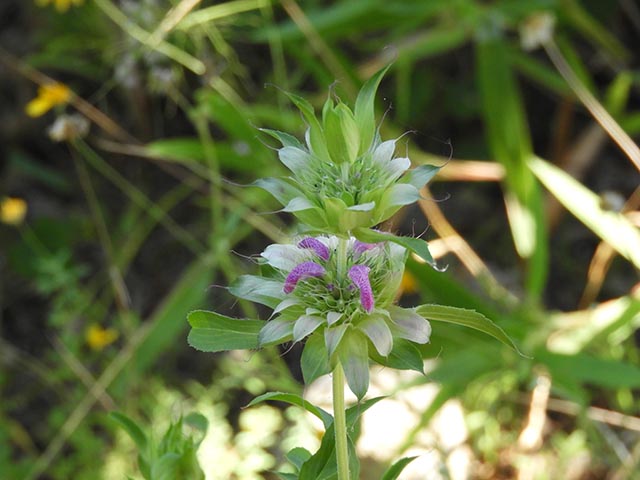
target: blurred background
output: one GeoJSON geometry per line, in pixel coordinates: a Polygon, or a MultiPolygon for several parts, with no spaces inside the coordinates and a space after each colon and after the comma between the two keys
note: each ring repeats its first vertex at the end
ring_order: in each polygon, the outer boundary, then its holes
{"type": "Polygon", "coordinates": [[[374,369],[373,393],[395,395],[363,420],[359,444],[365,479],[378,478],[386,463],[415,451],[423,457],[405,479],[640,479],[640,151],[634,141],[640,134],[640,3],[632,0],[414,0],[402,1],[228,0],[3,0],[0,11],[0,479],[90,479],[151,478],[138,468],[148,460],[128,434],[136,428],[107,414],[115,410],[134,420],[157,452],[175,452],[188,463],[200,444],[199,462],[208,479],[272,479],[292,446],[318,447],[322,430],[299,409],[276,403],[241,409],[255,396],[270,390],[303,393],[319,403],[328,391],[322,382],[303,389],[299,367],[300,348],[206,355],[188,347],[186,313],[201,307],[230,315],[267,318],[254,305],[236,301],[222,288],[241,274],[258,270],[252,256],[293,233],[291,217],[279,213],[269,194],[245,186],[260,177],[286,174],[261,126],[303,136],[304,122],[282,91],[296,92],[320,107],[331,88],[350,103],[364,80],[392,61],[376,101],[384,139],[402,136],[398,153],[408,152],[414,164],[446,164],[419,204],[401,211],[385,228],[427,239],[444,273],[410,259],[399,301],[407,306],[430,302],[477,309],[503,327],[525,354],[524,358],[488,337],[443,323],[434,324],[432,342],[423,348],[426,377],[374,369]]]}

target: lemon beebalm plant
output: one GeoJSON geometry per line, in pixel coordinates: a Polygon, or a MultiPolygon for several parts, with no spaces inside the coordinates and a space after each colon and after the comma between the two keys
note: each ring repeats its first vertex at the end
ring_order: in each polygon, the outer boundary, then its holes
{"type": "MultiPolygon", "coordinates": [[[[405,309],[394,303],[408,255],[413,252],[435,267],[426,242],[417,238],[401,237],[372,228],[388,219],[402,207],[420,199],[419,190],[438,172],[438,167],[427,165],[412,168],[409,158],[396,155],[396,140],[382,140],[375,122],[374,96],[387,67],[381,70],[364,84],[352,109],[330,93],[319,117],[307,101],[296,95],[287,94],[301,112],[307,126],[304,142],[287,133],[266,129],[262,130],[281,142],[278,157],[291,173],[287,177],[258,179],[254,184],[272,194],[300,223],[298,231],[306,232],[289,243],[269,245],[259,257],[266,275],[242,275],[227,288],[236,297],[265,305],[273,310],[269,320],[233,318],[211,311],[193,311],[188,317],[191,329],[188,339],[191,346],[205,352],[262,348],[280,344],[304,343],[301,367],[306,385],[325,374],[332,374],[333,415],[292,393],[271,392],[256,398],[250,405],[269,400],[278,400],[301,406],[323,422],[326,430],[320,447],[315,454],[297,447],[287,454],[295,472],[277,474],[284,480],[359,479],[359,464],[351,434],[359,416],[382,398],[365,399],[369,384],[369,366],[372,361],[391,368],[423,371],[423,361],[418,346],[429,342],[432,321],[442,321],[467,326],[484,332],[513,347],[512,342],[500,328],[475,311],[440,305],[424,305],[405,309]],[[358,399],[358,405],[346,409],[344,398],[345,382],[358,399]]],[[[412,458],[397,460],[383,476],[383,480],[395,480],[412,458]]]]}

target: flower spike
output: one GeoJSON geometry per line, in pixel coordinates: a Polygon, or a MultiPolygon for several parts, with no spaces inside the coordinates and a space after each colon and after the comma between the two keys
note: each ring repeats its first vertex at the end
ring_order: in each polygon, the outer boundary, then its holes
{"type": "Polygon", "coordinates": [[[367,313],[370,313],[374,307],[374,299],[369,277],[370,268],[365,265],[354,265],[348,270],[348,275],[360,292],[360,303],[367,313]]]}
{"type": "Polygon", "coordinates": [[[288,294],[293,291],[300,280],[311,277],[319,277],[325,275],[325,268],[321,265],[315,262],[307,261],[299,264],[291,270],[285,280],[283,291],[288,294]]]}

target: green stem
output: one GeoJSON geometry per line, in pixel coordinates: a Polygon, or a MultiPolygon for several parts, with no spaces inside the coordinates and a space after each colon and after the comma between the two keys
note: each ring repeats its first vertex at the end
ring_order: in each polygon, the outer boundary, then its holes
{"type": "Polygon", "coordinates": [[[349,469],[346,422],[346,415],[344,391],[345,376],[340,362],[337,362],[336,366],[333,371],[333,382],[332,386],[333,394],[334,425],[335,433],[335,442],[337,465],[338,480],[349,480],[349,469]]]}

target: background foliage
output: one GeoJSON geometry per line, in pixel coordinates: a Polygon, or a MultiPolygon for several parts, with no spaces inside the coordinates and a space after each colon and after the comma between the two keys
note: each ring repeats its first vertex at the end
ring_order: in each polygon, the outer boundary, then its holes
{"type": "Polygon", "coordinates": [[[228,2],[148,0],[31,3],[12,0],[0,4],[1,213],[0,236],[0,470],[2,478],[94,478],[100,468],[104,478],[138,477],[133,444],[106,413],[116,409],[137,420],[158,443],[166,431],[180,432],[179,449],[199,445],[202,422],[188,430],[190,412],[204,414],[217,444],[202,443],[217,466],[204,470],[209,478],[269,478],[287,450],[297,444],[319,445],[302,413],[275,405],[237,409],[267,390],[300,392],[300,372],[290,368],[300,351],[211,356],[190,351],[186,343],[187,311],[213,307],[231,315],[257,315],[255,305],[234,302],[219,286],[256,269],[249,256],[290,234],[287,215],[263,215],[277,208],[266,193],[244,186],[261,176],[282,174],[269,141],[256,127],[303,133],[304,123],[282,91],[296,92],[321,105],[331,87],[351,102],[362,81],[388,62],[394,62],[381,87],[378,105],[385,137],[407,133],[405,147],[414,163],[446,164],[418,208],[402,211],[387,227],[407,235],[424,233],[446,273],[411,260],[402,302],[441,302],[480,311],[503,327],[530,358],[525,358],[471,331],[439,323],[422,355],[431,361],[424,381],[440,386],[432,405],[426,405],[407,445],[450,398],[462,401],[476,478],[636,479],[640,470],[640,303],[638,281],[640,262],[640,151],[633,141],[640,132],[638,57],[640,10],[634,1],[516,0],[306,1],[233,0],[228,2]],[[78,112],[92,122],[88,136],[55,143],[46,130],[62,112],[78,112]],[[49,113],[31,119],[24,108],[53,79],[71,90],[49,113]],[[522,47],[538,40],[544,45],[531,51],[522,47]]]}

